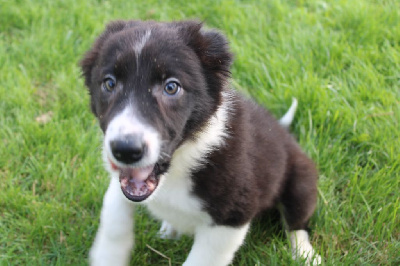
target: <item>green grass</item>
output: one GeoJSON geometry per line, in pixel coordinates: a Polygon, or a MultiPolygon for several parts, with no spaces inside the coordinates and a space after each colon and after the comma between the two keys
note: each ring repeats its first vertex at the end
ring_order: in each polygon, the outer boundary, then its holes
{"type": "MultiPolygon", "coordinates": [[[[120,18],[170,20],[197,18],[205,21],[207,26],[220,28],[229,38],[236,58],[233,68],[234,86],[255,99],[279,117],[289,106],[293,96],[299,100],[299,108],[292,130],[305,150],[316,162],[320,170],[318,207],[311,221],[313,244],[328,265],[400,265],[400,2],[396,0],[321,1],[313,0],[213,1],[135,1],[121,0],[61,1],[0,0],[0,159],[0,265],[79,265],[87,263],[87,254],[97,229],[102,200],[108,181],[101,159],[101,134],[96,121],[89,110],[88,95],[81,79],[78,61],[109,20],[120,18]],[[42,123],[36,121],[44,115],[50,119],[42,123]]],[[[297,264],[291,260],[289,244],[283,232],[268,220],[254,223],[244,245],[237,254],[234,265],[282,265],[297,264]]],[[[152,247],[170,258],[173,265],[182,264],[193,242],[189,236],[175,242],[155,238],[159,224],[148,216],[143,208],[136,213],[136,245],[132,265],[167,265],[169,261],[146,246],[152,247]]]]}

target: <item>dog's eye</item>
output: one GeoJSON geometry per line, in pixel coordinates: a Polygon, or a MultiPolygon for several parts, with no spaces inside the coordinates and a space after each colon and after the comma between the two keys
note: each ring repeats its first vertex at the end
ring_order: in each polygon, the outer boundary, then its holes
{"type": "Polygon", "coordinates": [[[116,86],[116,82],[113,78],[109,77],[108,77],[103,80],[103,88],[108,92],[112,92],[115,88],[116,86]]]}
{"type": "Polygon", "coordinates": [[[181,89],[181,87],[178,82],[174,81],[171,81],[167,83],[164,88],[164,93],[170,96],[172,96],[178,94],[181,89]]]}

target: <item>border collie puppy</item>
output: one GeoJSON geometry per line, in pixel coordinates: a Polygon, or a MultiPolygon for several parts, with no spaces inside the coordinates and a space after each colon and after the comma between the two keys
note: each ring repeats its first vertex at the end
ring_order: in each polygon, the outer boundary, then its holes
{"type": "MultiPolygon", "coordinates": [[[[98,232],[90,252],[91,265],[128,265],[134,242],[133,227],[134,209],[137,204],[145,205],[151,214],[162,221],[160,235],[164,238],[174,237],[180,234],[194,234],[194,244],[184,264],[188,266],[203,265],[228,265],[243,242],[252,220],[256,215],[279,205],[288,231],[294,257],[304,259],[310,264],[318,264],[321,260],[310,244],[306,226],[316,206],[317,194],[317,172],[313,163],[301,150],[287,130],[264,109],[231,89],[229,82],[232,58],[226,38],[216,30],[204,30],[200,22],[186,21],[165,23],[137,21],[117,21],[110,23],[81,61],[83,75],[91,97],[91,108],[98,120],[104,135],[104,162],[112,177],[104,199],[98,232]]],[[[294,106],[281,122],[286,125],[290,124],[294,111],[294,106]]]]}

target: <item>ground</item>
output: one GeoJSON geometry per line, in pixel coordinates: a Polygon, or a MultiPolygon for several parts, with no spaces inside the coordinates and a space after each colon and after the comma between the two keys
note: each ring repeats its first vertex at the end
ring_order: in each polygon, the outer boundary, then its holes
{"type": "MultiPolygon", "coordinates": [[[[116,18],[167,20],[197,18],[205,22],[208,27],[217,27],[228,36],[236,59],[232,70],[234,87],[255,99],[279,118],[290,105],[292,97],[299,99],[299,108],[291,130],[307,153],[315,160],[320,172],[318,207],[311,221],[311,241],[328,265],[400,265],[400,107],[400,2],[396,0],[319,1],[313,0],[211,1],[130,1],[124,0],[52,1],[0,0],[0,170],[0,265],[19,264],[81,265],[87,263],[86,259],[97,228],[103,195],[107,186],[108,178],[101,161],[101,133],[89,107],[89,98],[77,63],[107,22],[116,18]]],[[[192,242],[189,236],[177,241],[156,238],[159,223],[150,218],[143,208],[136,213],[136,246],[131,265],[179,265],[184,261],[192,242]]],[[[266,218],[254,222],[244,245],[237,254],[233,265],[292,265],[289,242],[280,228],[266,218]]]]}

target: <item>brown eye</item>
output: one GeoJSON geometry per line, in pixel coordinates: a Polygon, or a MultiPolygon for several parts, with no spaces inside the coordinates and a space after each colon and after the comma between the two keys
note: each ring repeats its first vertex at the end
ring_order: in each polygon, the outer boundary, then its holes
{"type": "Polygon", "coordinates": [[[181,87],[178,82],[174,81],[171,81],[167,83],[164,88],[164,94],[165,94],[169,96],[173,96],[179,93],[181,89],[181,87]]]}
{"type": "Polygon", "coordinates": [[[103,80],[103,86],[104,90],[106,90],[108,92],[112,92],[116,87],[116,82],[113,78],[109,77],[108,77],[103,80]]]}

